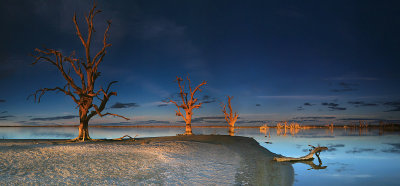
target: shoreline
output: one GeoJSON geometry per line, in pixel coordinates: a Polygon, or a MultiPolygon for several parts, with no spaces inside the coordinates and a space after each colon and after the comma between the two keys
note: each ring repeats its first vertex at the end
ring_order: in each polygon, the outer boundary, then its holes
{"type": "MultiPolygon", "coordinates": [[[[370,125],[361,127],[357,125],[335,125],[332,127],[324,125],[302,125],[300,129],[304,129],[335,128],[371,128],[375,129],[384,128],[391,128],[396,130],[400,130],[400,124],[386,124],[381,126],[379,125],[370,125]]],[[[106,125],[90,125],[89,129],[90,128],[185,128],[185,125],[158,125],[160,126],[154,125],[119,125],[114,126],[106,125]]],[[[79,125],[45,125],[41,126],[33,125],[32,126],[26,125],[20,125],[16,126],[8,125],[1,126],[0,124],[0,128],[10,128],[14,127],[19,128],[27,128],[31,127],[34,128],[38,128],[42,127],[44,128],[49,127],[58,128],[56,127],[62,128],[75,127],[79,127],[79,125]]],[[[203,125],[205,126],[192,125],[192,128],[229,128],[229,126],[224,125],[218,126],[220,125],[203,125]]],[[[264,126],[265,125],[261,125],[257,126],[237,126],[233,127],[236,129],[247,128],[260,128],[264,126]]],[[[269,128],[279,128],[276,126],[266,126],[269,128]]],[[[291,127],[286,127],[289,128],[291,127]]]]}
{"type": "Polygon", "coordinates": [[[234,137],[222,135],[195,135],[193,136],[181,136],[138,138],[134,141],[125,140],[121,141],[102,141],[78,143],[67,143],[63,140],[46,139],[42,140],[0,140],[0,149],[2,153],[0,164],[0,183],[10,184],[27,183],[38,184],[45,183],[124,184],[128,183],[147,184],[187,184],[202,185],[206,184],[229,185],[235,184],[266,185],[292,185],[294,180],[294,170],[290,163],[278,163],[271,160],[277,155],[260,146],[258,142],[251,138],[243,137],[234,137]],[[80,182],[83,178],[86,182],[80,182]],[[83,161],[84,166],[80,166],[83,161]],[[47,182],[51,180],[57,182],[47,182]]]}

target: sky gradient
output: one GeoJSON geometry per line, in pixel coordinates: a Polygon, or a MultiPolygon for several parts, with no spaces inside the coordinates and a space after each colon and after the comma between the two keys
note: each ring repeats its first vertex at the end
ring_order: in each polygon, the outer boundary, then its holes
{"type": "MultiPolygon", "coordinates": [[[[226,95],[233,96],[233,107],[240,115],[237,125],[258,125],[285,120],[298,122],[302,124],[347,124],[365,120],[373,124],[381,120],[400,123],[400,14],[398,1],[253,1],[198,1],[97,1],[98,6],[103,12],[95,17],[95,50],[101,47],[100,41],[108,19],[112,20],[109,40],[112,45],[99,68],[102,73],[96,84],[99,88],[114,80],[119,82],[112,88],[119,93],[108,102],[107,110],[131,118],[128,122],[118,118],[108,117],[95,117],[90,123],[101,124],[148,125],[152,124],[169,125],[182,125],[182,119],[175,116],[175,106],[165,104],[161,101],[174,96],[178,91],[176,76],[185,77],[189,74],[194,86],[205,80],[207,84],[198,96],[205,104],[199,109],[194,111],[193,123],[200,125],[224,125],[220,103],[227,101],[226,95]]],[[[53,1],[47,0],[35,1],[5,0],[0,4],[0,17],[2,24],[2,39],[0,49],[0,125],[78,124],[78,111],[70,97],[50,92],[45,95],[39,105],[27,97],[37,89],[63,86],[65,82],[58,71],[51,65],[44,63],[32,66],[34,49],[46,47],[60,50],[67,54],[74,50],[81,56],[83,48],[75,33],[72,20],[73,12],[77,13],[79,24],[83,27],[84,15],[91,7],[91,1],[53,1]]]]}

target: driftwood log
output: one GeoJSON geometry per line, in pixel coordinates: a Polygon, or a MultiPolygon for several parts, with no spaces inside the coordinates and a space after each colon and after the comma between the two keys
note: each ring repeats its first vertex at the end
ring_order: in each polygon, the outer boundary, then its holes
{"type": "Polygon", "coordinates": [[[126,140],[131,140],[135,141],[135,138],[139,135],[137,135],[134,137],[132,137],[128,135],[125,135],[119,138],[114,138],[110,140],[118,140],[116,141],[121,140],[123,140],[128,139],[126,140]]]}
{"type": "Polygon", "coordinates": [[[311,147],[310,152],[308,155],[297,158],[289,157],[274,157],[274,160],[279,162],[288,161],[305,161],[314,160],[313,156],[315,153],[318,158],[321,151],[328,150],[328,148],[326,147],[319,147],[321,146],[316,147],[311,145],[308,145],[311,147]]]}

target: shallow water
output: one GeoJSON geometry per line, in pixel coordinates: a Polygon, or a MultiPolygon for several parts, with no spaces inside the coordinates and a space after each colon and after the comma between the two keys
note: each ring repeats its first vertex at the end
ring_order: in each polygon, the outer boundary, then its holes
{"type": "MultiPolygon", "coordinates": [[[[313,160],[314,168],[307,164],[301,163],[292,164],[295,170],[295,180],[294,185],[399,185],[398,180],[400,169],[400,132],[395,132],[382,134],[377,130],[354,130],[336,129],[332,131],[325,129],[319,129],[301,130],[292,135],[289,131],[284,136],[284,131],[279,131],[279,136],[275,129],[270,129],[270,132],[262,132],[258,129],[236,129],[235,135],[251,137],[257,140],[261,145],[272,152],[286,156],[298,157],[308,154],[309,145],[319,145],[329,147],[328,151],[321,152],[320,156],[322,164],[319,163],[318,159],[313,160]]],[[[77,128],[41,127],[34,127],[30,128],[20,127],[12,127],[8,128],[0,128],[0,138],[5,139],[65,139],[77,137],[77,128]]],[[[137,137],[175,136],[176,134],[184,132],[184,128],[90,128],[92,138],[116,138],[127,134],[131,136],[140,135],[137,137]]],[[[194,134],[227,134],[227,128],[193,128],[194,134]]]]}

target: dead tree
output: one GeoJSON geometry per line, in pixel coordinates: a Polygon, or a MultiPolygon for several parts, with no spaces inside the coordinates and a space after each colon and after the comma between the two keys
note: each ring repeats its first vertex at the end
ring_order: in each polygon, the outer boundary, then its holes
{"type": "Polygon", "coordinates": [[[200,87],[204,85],[206,85],[206,81],[204,81],[192,90],[191,83],[191,82],[188,76],[187,78],[189,93],[185,91],[185,83],[181,84],[183,82],[183,78],[177,77],[177,82],[180,89],[180,93],[179,93],[182,103],[179,105],[177,102],[170,99],[169,102],[173,103],[177,106],[176,115],[177,116],[181,116],[185,122],[186,124],[185,135],[192,135],[191,121],[193,112],[193,109],[196,109],[201,107],[202,103],[195,104],[199,101],[196,97],[195,99],[195,94],[197,91],[201,91],[200,87]],[[184,115],[180,112],[181,107],[185,111],[184,115]]]}
{"type": "Polygon", "coordinates": [[[229,97],[228,95],[228,101],[229,115],[226,110],[226,105],[222,103],[222,110],[225,116],[225,119],[229,126],[229,131],[228,131],[230,135],[233,135],[234,133],[234,125],[237,120],[238,116],[239,116],[236,111],[233,115],[233,111],[231,105],[231,99],[234,97],[229,97]]]}
{"type": "Polygon", "coordinates": [[[36,54],[32,56],[36,59],[33,64],[40,62],[47,62],[55,66],[62,75],[62,77],[66,80],[66,84],[62,87],[48,88],[43,88],[38,90],[33,94],[35,101],[40,102],[41,97],[47,92],[52,91],[61,92],[70,97],[76,103],[79,110],[80,125],[79,126],[79,133],[78,137],[72,140],[77,140],[82,141],[91,139],[88,130],[88,123],[91,118],[97,115],[101,117],[108,115],[120,117],[129,120],[129,119],[120,115],[107,112],[108,113],[101,114],[111,96],[117,96],[116,92],[110,90],[112,84],[116,83],[116,80],[109,83],[106,89],[100,88],[95,90],[95,83],[100,74],[98,71],[98,67],[105,56],[108,48],[112,45],[106,41],[109,36],[109,30],[111,22],[107,20],[107,27],[104,33],[104,37],[102,41],[103,46],[96,54],[93,58],[91,55],[91,47],[92,37],[95,31],[93,22],[94,16],[102,11],[96,9],[95,3],[85,18],[88,28],[86,37],[83,36],[77,22],[76,15],[75,13],[73,17],[73,22],[75,26],[77,35],[83,46],[85,54],[85,58],[79,58],[75,56],[75,52],[67,56],[62,54],[62,52],[54,49],[35,49],[36,54]],[[76,75],[71,77],[71,70],[76,75]]]}

